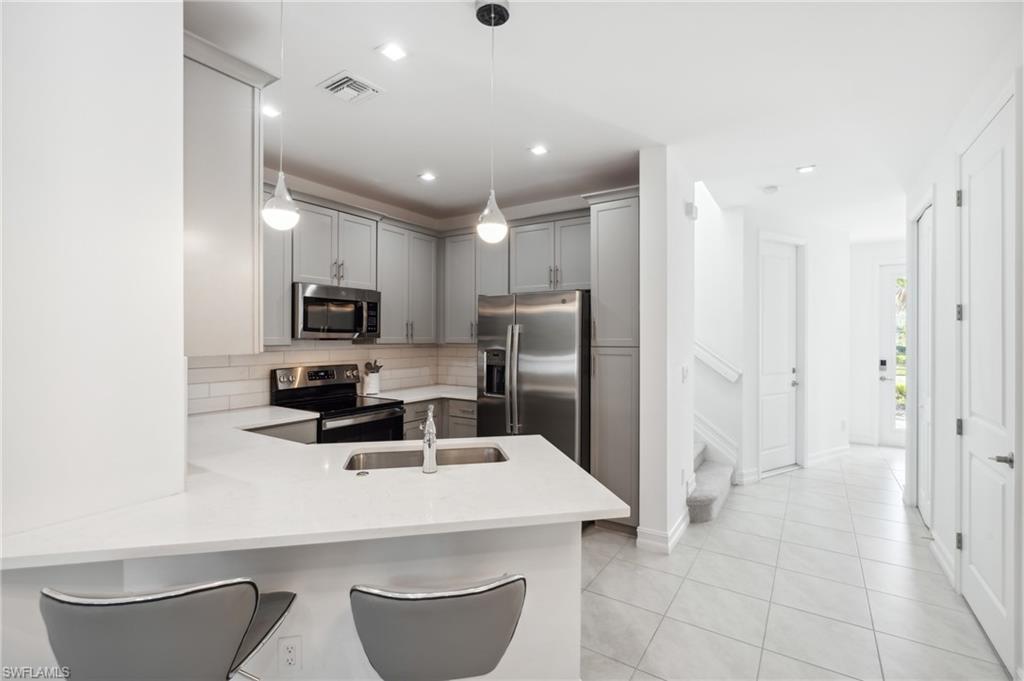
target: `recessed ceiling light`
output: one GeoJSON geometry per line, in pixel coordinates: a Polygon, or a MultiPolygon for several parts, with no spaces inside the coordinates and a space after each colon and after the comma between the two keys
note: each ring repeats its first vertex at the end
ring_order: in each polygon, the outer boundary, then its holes
{"type": "Polygon", "coordinates": [[[281,115],[281,111],[272,105],[270,104],[264,104],[262,107],[262,113],[269,118],[275,118],[281,115]]]}
{"type": "Polygon", "coordinates": [[[801,166],[796,168],[797,173],[806,174],[813,173],[817,167],[814,165],[807,165],[805,166],[801,166]]]}
{"type": "Polygon", "coordinates": [[[380,53],[392,61],[398,61],[406,57],[408,55],[403,48],[397,43],[392,42],[383,45],[377,48],[380,53]]]}
{"type": "Polygon", "coordinates": [[[779,191],[779,187],[776,185],[767,185],[761,188],[764,193],[769,195],[777,193],[779,191]]]}
{"type": "Polygon", "coordinates": [[[420,179],[425,182],[432,182],[436,180],[435,174],[429,171],[425,171],[419,175],[420,179]]]}
{"type": "Polygon", "coordinates": [[[542,144],[536,144],[529,149],[531,153],[536,156],[542,156],[547,154],[548,150],[546,146],[542,144]]]}

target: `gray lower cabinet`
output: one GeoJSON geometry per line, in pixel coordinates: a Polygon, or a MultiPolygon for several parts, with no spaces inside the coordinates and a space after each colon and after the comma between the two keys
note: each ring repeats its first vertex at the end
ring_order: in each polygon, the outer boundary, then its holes
{"type": "Polygon", "coordinates": [[[617,521],[634,527],[638,524],[639,508],[639,349],[626,347],[596,347],[591,349],[592,359],[591,407],[591,474],[632,508],[629,518],[617,521]]]}
{"type": "Polygon", "coordinates": [[[435,425],[439,438],[455,438],[476,437],[476,401],[438,399],[405,404],[406,409],[403,440],[422,440],[423,433],[420,427],[425,424],[429,406],[433,404],[435,425]]]}

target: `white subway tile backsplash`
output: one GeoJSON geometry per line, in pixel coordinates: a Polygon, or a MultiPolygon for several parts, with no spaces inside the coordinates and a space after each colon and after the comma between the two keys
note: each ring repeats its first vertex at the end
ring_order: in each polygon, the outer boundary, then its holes
{"type": "Polygon", "coordinates": [[[272,368],[307,363],[357,363],[361,369],[365,362],[379,360],[384,367],[381,377],[381,389],[386,391],[442,383],[461,385],[475,385],[475,346],[448,346],[440,347],[427,345],[403,346],[354,345],[323,341],[297,341],[289,346],[269,347],[261,354],[189,358],[189,414],[262,406],[269,403],[269,375],[272,368]],[[451,371],[452,367],[460,367],[459,372],[451,371]]]}

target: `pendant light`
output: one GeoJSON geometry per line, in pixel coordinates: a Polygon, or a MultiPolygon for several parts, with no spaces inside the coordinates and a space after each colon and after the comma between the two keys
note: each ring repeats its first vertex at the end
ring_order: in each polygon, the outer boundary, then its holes
{"type": "MultiPolygon", "coordinates": [[[[266,201],[261,212],[264,222],[273,229],[284,231],[294,228],[298,222],[300,217],[299,211],[287,188],[283,171],[283,117],[278,121],[279,135],[279,171],[273,196],[266,201]]],[[[284,75],[284,34],[283,29],[284,7],[284,0],[280,2],[280,81],[284,75]]]]}
{"type": "Polygon", "coordinates": [[[493,124],[494,110],[494,28],[504,24],[509,18],[508,3],[503,1],[493,2],[478,0],[476,6],[476,16],[479,21],[490,28],[491,49],[490,58],[490,113],[491,117],[490,134],[490,193],[485,207],[478,220],[477,231],[481,239],[488,243],[499,243],[507,236],[508,230],[507,221],[497,205],[494,187],[494,128],[493,124]]]}

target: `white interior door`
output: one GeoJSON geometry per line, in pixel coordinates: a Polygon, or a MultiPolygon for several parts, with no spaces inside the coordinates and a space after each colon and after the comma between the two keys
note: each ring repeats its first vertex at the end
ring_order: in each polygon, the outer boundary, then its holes
{"type": "Polygon", "coordinates": [[[797,246],[767,241],[761,243],[760,274],[760,462],[762,472],[797,463],[797,392],[799,385],[797,361],[797,313],[798,307],[797,246]]]}
{"type": "Polygon", "coordinates": [[[1016,287],[1014,106],[1007,104],[961,157],[961,188],[963,195],[961,214],[961,299],[963,307],[961,330],[961,411],[963,426],[961,461],[962,530],[961,583],[963,594],[1008,668],[1014,668],[1014,632],[1015,586],[1014,571],[1016,489],[1011,460],[1015,436],[1016,370],[1016,287]]]}
{"type": "Polygon", "coordinates": [[[915,378],[917,413],[917,496],[919,509],[926,525],[932,526],[933,472],[932,464],[933,450],[933,402],[934,364],[933,355],[934,319],[934,208],[928,207],[917,220],[917,281],[914,289],[916,293],[916,314],[917,322],[915,378]]]}
{"type": "Polygon", "coordinates": [[[887,265],[879,267],[879,391],[879,443],[886,446],[904,447],[906,440],[906,411],[907,371],[906,358],[907,334],[907,278],[905,265],[887,265]]]}

